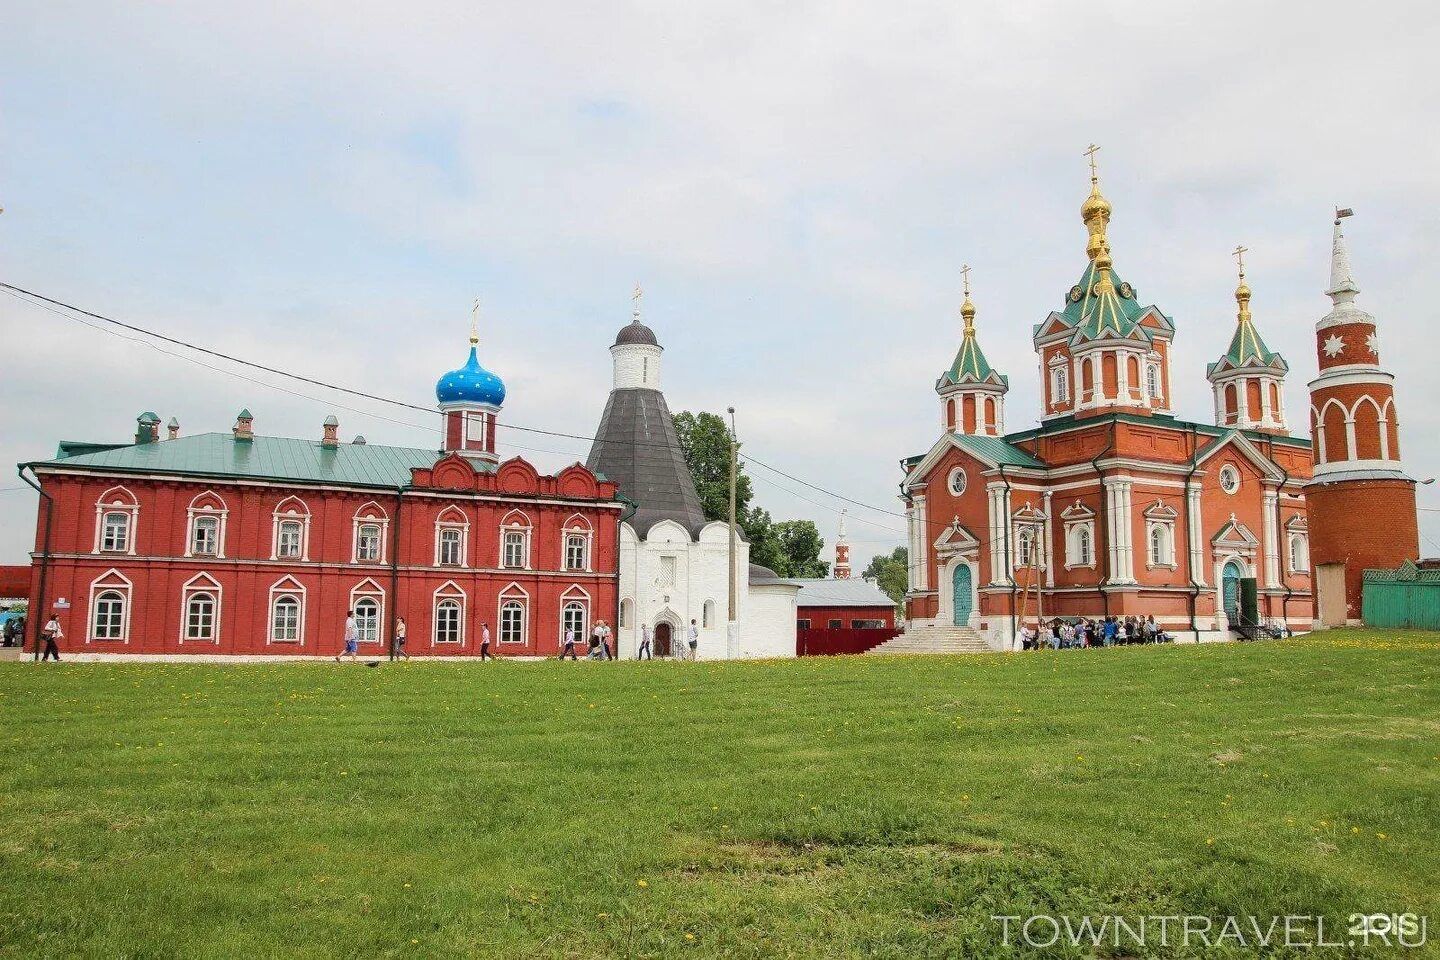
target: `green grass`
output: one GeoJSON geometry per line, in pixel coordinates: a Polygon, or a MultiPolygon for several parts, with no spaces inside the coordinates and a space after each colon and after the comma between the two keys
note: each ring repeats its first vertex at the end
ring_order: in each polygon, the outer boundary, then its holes
{"type": "Polygon", "coordinates": [[[0,664],[0,956],[380,957],[384,956],[1005,956],[992,914],[1325,914],[1338,930],[1350,914],[1409,911],[1440,919],[1440,641],[1430,635],[1349,633],[1271,643],[944,658],[822,658],[773,663],[469,664],[343,665],[0,664]]]}

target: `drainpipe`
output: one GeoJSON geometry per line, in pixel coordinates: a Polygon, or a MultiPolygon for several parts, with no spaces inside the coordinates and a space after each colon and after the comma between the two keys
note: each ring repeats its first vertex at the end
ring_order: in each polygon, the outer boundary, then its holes
{"type": "MultiPolygon", "coordinates": [[[[1103,617],[1109,617],[1108,593],[1104,589],[1105,583],[1109,580],[1108,561],[1108,551],[1109,543],[1107,498],[1105,494],[1104,473],[1097,462],[1113,450],[1116,436],[1116,421],[1112,412],[1110,436],[1106,447],[1095,455],[1090,461],[1100,480],[1100,521],[1097,532],[1104,536],[1107,559],[1107,574],[1100,580],[1099,589],[1102,600],[1103,617]]],[[[1097,550],[1097,569],[1099,555],[1097,550]]]]}
{"type": "Polygon", "coordinates": [[[398,578],[398,569],[400,532],[404,487],[399,485],[395,491],[395,512],[391,530],[390,557],[390,621],[386,628],[387,656],[395,641],[394,624],[399,615],[398,578]]]}
{"type": "MultiPolygon", "coordinates": [[[[1283,522],[1283,507],[1281,500],[1285,486],[1290,478],[1289,472],[1274,459],[1274,436],[1269,436],[1269,452],[1271,461],[1282,473],[1282,483],[1277,491],[1276,510],[1276,548],[1281,550],[1281,557],[1286,557],[1288,566],[1288,545],[1282,550],[1279,541],[1285,537],[1283,522]]],[[[1285,588],[1285,595],[1282,601],[1282,617],[1287,638],[1291,635],[1288,613],[1288,605],[1294,593],[1282,566],[1282,583],[1285,588]]]]}
{"type": "MultiPolygon", "coordinates": [[[[1187,551],[1193,555],[1195,545],[1190,543],[1192,527],[1189,488],[1194,476],[1199,470],[1198,462],[1197,435],[1195,424],[1191,422],[1189,429],[1191,443],[1190,450],[1192,462],[1187,478],[1184,501],[1185,509],[1187,551]]],[[[1187,556],[1187,567],[1190,590],[1189,601],[1189,627],[1198,639],[1198,626],[1196,620],[1196,608],[1200,587],[1194,576],[1194,572],[1187,556]]]]}
{"type": "Polygon", "coordinates": [[[27,611],[28,620],[33,624],[35,641],[34,658],[37,662],[41,655],[41,636],[44,625],[48,619],[45,615],[47,579],[51,548],[51,541],[53,514],[53,497],[41,488],[38,482],[26,476],[27,465],[22,464],[17,467],[17,472],[21,481],[35,490],[45,502],[45,523],[42,547],[39,582],[36,600],[38,609],[33,612],[27,611]]]}

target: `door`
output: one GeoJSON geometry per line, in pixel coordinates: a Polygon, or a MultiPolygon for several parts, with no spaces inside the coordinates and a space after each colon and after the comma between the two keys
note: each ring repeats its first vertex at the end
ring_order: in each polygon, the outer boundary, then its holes
{"type": "Polygon", "coordinates": [[[973,603],[972,592],[972,577],[970,567],[964,563],[958,563],[954,569],[952,583],[953,599],[953,624],[959,626],[967,626],[972,610],[973,603]]]}
{"type": "Polygon", "coordinates": [[[1222,586],[1223,606],[1227,617],[1232,627],[1240,621],[1239,592],[1242,571],[1237,561],[1231,560],[1224,565],[1223,572],[1222,586]]]}
{"type": "Polygon", "coordinates": [[[1316,567],[1316,583],[1318,598],[1319,617],[1322,625],[1328,627],[1340,627],[1346,625],[1347,615],[1347,604],[1345,594],[1345,564],[1323,564],[1316,567]]]}
{"type": "Polygon", "coordinates": [[[653,656],[668,657],[672,655],[672,629],[670,623],[662,622],[655,626],[653,645],[653,656]]]}

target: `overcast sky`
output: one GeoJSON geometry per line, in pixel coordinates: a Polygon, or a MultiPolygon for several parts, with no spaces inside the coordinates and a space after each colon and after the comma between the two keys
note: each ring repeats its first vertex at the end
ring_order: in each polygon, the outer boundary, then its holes
{"type": "MultiPolygon", "coordinates": [[[[959,265],[970,263],[982,347],[1011,382],[1008,429],[1031,427],[1039,414],[1031,326],[1059,307],[1084,268],[1085,145],[1098,142],[1117,271],[1174,320],[1176,412],[1208,423],[1213,410],[1204,365],[1223,353],[1235,323],[1233,246],[1243,241],[1259,330],[1292,364],[1286,400],[1296,433],[1307,433],[1305,384],[1316,372],[1311,325],[1325,313],[1332,206],[1354,207],[1347,229],[1362,307],[1378,316],[1382,362],[1395,373],[1406,467],[1419,478],[1440,474],[1435,265],[1440,259],[1439,9],[1426,3],[854,3],[598,4],[374,3],[118,4],[9,0],[0,56],[0,281],[268,363],[428,406],[437,376],[463,361],[472,298],[484,299],[482,358],[510,388],[502,422],[593,434],[610,384],[608,347],[640,280],[646,318],[665,345],[665,388],[672,410],[735,407],[746,451],[800,478],[893,511],[900,458],[930,447],[939,427],[933,383],[958,348],[959,265]]],[[[226,430],[244,405],[262,434],[318,438],[327,413],[376,444],[436,445],[439,419],[288,384],[313,400],[191,364],[0,295],[5,364],[0,411],[0,462],[49,457],[60,439],[124,441],[143,409],[178,418],[186,433],[226,430]]],[[[831,544],[840,503],[754,473],[758,500],[779,518],[813,517],[831,544]]],[[[0,562],[22,562],[35,530],[35,495],[0,479],[0,562]]],[[[905,539],[899,518],[857,509],[850,529],[858,562],[905,539]]],[[[507,432],[503,444],[550,469],[584,457],[587,444],[507,432]]],[[[1423,551],[1440,556],[1440,513],[1422,513],[1423,551]]],[[[1439,485],[1421,489],[1421,506],[1440,509],[1439,485]]]]}

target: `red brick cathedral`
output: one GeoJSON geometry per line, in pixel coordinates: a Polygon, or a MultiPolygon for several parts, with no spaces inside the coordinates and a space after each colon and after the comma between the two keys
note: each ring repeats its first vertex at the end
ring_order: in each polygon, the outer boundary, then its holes
{"type": "Polygon", "coordinates": [[[478,656],[482,626],[489,624],[495,654],[555,654],[568,627],[584,636],[593,619],[616,620],[618,528],[623,507],[615,486],[578,464],[546,477],[520,457],[500,463],[494,445],[505,385],[479,363],[474,335],[466,364],[440,378],[435,390],[443,421],[443,449],[436,451],[339,442],[336,419],[328,417],[319,440],[292,439],[259,435],[249,412],[242,410],[232,431],[181,437],[174,419],[162,441],[156,414],[142,413],[133,444],[61,443],[57,459],[29,464],[45,493],[37,533],[32,610],[55,610],[65,634],[62,650],[85,652],[332,655],[340,651],[347,611],[355,611],[362,656],[385,652],[399,618],[406,620],[408,652],[415,654],[478,656]]]}
{"type": "Polygon", "coordinates": [[[1315,616],[1312,559],[1340,572],[1350,610],[1338,620],[1357,617],[1360,568],[1391,565],[1417,554],[1413,483],[1400,472],[1390,377],[1376,366],[1374,320],[1351,303],[1355,291],[1337,228],[1335,310],[1319,324],[1321,378],[1313,384],[1319,462],[1313,485],[1311,441],[1292,436],[1282,391],[1289,364],[1266,345],[1252,315],[1241,250],[1235,329],[1228,351],[1206,369],[1214,396],[1215,424],[1188,423],[1171,413],[1171,357],[1176,325],[1116,273],[1107,234],[1112,209],[1092,171],[1092,191],[1082,206],[1088,264],[1059,309],[1034,327],[1034,346],[1043,376],[1040,426],[1011,434],[1004,429],[1008,379],[989,365],[979,344],[967,273],[960,351],[937,382],[941,435],[929,452],[903,461],[902,497],[909,522],[910,585],[905,612],[912,625],[978,632],[995,648],[1011,647],[1020,624],[1050,617],[1149,616],[1183,639],[1221,639],[1245,624],[1309,628],[1315,616]],[[1378,544],[1379,532],[1353,539],[1374,514],[1373,504],[1402,528],[1398,543],[1378,544]],[[1323,509],[1307,516],[1307,494],[1323,509]]]}

